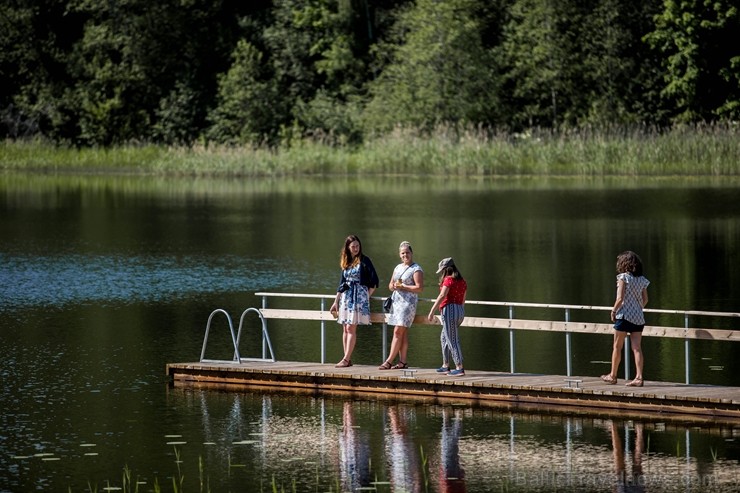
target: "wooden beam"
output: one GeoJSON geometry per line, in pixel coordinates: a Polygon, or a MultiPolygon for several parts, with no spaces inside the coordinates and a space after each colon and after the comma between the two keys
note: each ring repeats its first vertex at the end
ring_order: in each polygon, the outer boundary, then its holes
{"type": "MultiPolygon", "coordinates": [[[[462,323],[462,327],[526,330],[549,332],[604,334],[611,334],[613,330],[613,324],[516,319],[480,317],[465,317],[462,323]]],[[[654,337],[664,337],[686,339],[728,341],[740,342],[740,331],[720,329],[668,327],[660,326],[646,326],[643,332],[643,336],[654,337]]],[[[334,315],[327,311],[314,310],[270,309],[259,309],[265,319],[299,320],[336,322],[334,315]]],[[[414,325],[441,325],[440,316],[434,316],[435,322],[429,322],[426,316],[417,315],[414,320],[414,325]]],[[[371,313],[371,323],[382,323],[386,321],[388,315],[383,313],[371,313]]]]}

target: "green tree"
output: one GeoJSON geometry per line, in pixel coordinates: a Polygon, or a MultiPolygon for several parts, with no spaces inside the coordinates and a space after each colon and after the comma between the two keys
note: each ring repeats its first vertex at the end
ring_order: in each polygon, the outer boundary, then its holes
{"type": "Polygon", "coordinates": [[[511,8],[511,19],[505,31],[505,38],[497,52],[505,71],[505,90],[512,126],[517,128],[542,126],[553,128],[594,124],[600,126],[660,120],[660,112],[657,86],[661,75],[660,68],[653,53],[641,38],[652,29],[651,17],[659,8],[660,0],[600,0],[596,2],[579,0],[517,0],[511,8]]]}
{"type": "Polygon", "coordinates": [[[79,142],[106,145],[136,140],[162,139],[168,142],[189,140],[195,137],[204,125],[207,108],[216,93],[216,74],[226,68],[233,38],[238,30],[238,11],[227,3],[216,0],[164,0],[152,3],[146,0],[70,0],[70,10],[86,16],[84,31],[74,50],[70,66],[75,82],[67,97],[68,111],[76,113],[79,124],[79,142]],[[177,131],[172,130],[173,121],[182,128],[177,131]],[[185,108],[172,107],[178,104],[190,104],[185,108]]]}
{"type": "Polygon", "coordinates": [[[378,51],[381,56],[388,52],[389,60],[376,80],[370,83],[370,99],[364,115],[366,128],[371,131],[386,131],[398,124],[422,128],[430,128],[442,123],[488,122],[496,118],[497,91],[491,50],[485,49],[481,35],[483,28],[478,16],[480,4],[474,0],[421,0],[399,13],[396,27],[397,37],[393,42],[380,45],[378,51]]]}
{"type": "Polygon", "coordinates": [[[282,101],[275,113],[275,127],[298,127],[307,132],[332,135],[341,141],[358,139],[358,134],[356,113],[367,75],[367,62],[369,49],[374,37],[374,27],[370,17],[372,10],[367,0],[277,0],[273,9],[274,21],[264,32],[264,41],[268,55],[265,59],[282,101]]]}
{"type": "Polygon", "coordinates": [[[578,115],[584,112],[584,103],[581,90],[585,85],[581,69],[582,47],[579,36],[579,28],[583,23],[589,7],[576,0],[517,0],[511,10],[511,19],[505,31],[505,38],[499,54],[503,64],[507,67],[505,91],[509,94],[514,126],[531,127],[535,126],[556,127],[564,122],[575,123],[578,115]]]}
{"type": "Polygon", "coordinates": [[[81,29],[82,22],[79,16],[66,12],[67,0],[0,0],[0,85],[3,89],[0,93],[0,135],[13,138],[40,135],[54,136],[64,119],[60,106],[60,100],[70,80],[66,70],[67,56],[81,29]]]}
{"type": "Polygon", "coordinates": [[[266,76],[262,53],[255,46],[244,40],[240,40],[232,55],[233,61],[231,67],[219,80],[219,87],[216,107],[209,116],[210,126],[206,133],[206,138],[220,143],[239,144],[257,143],[270,140],[277,135],[275,115],[284,112],[280,107],[283,100],[280,96],[273,80],[266,76]]]}
{"type": "Polygon", "coordinates": [[[736,118],[740,115],[740,44],[737,37],[740,32],[740,15],[737,2],[733,0],[664,0],[662,12],[655,17],[655,30],[646,36],[646,40],[663,55],[663,63],[665,70],[665,84],[662,92],[677,121],[713,120],[719,117],[736,118]]]}
{"type": "Polygon", "coordinates": [[[642,38],[653,28],[652,18],[659,9],[662,0],[600,0],[584,18],[578,37],[583,55],[580,60],[575,61],[584,72],[583,80],[585,85],[580,92],[587,98],[583,106],[585,113],[578,116],[578,122],[605,125],[660,121],[659,90],[661,72],[657,58],[642,38]]]}

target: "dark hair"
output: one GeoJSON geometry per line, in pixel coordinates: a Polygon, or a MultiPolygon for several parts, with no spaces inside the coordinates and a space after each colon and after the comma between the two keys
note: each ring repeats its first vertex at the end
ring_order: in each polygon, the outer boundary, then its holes
{"type": "Polygon", "coordinates": [[[359,262],[362,257],[362,245],[361,241],[359,237],[355,235],[349,235],[345,240],[344,245],[340,253],[340,265],[343,270],[359,262]],[[359,242],[360,248],[359,252],[357,256],[353,258],[350,250],[349,245],[355,241],[359,242]]]}
{"type": "Polygon", "coordinates": [[[441,286],[443,282],[445,277],[450,276],[454,279],[458,279],[462,280],[464,279],[462,275],[457,267],[454,262],[450,262],[444,269],[441,273],[439,280],[441,286]]]}
{"type": "Polygon", "coordinates": [[[624,251],[617,256],[616,269],[618,273],[623,273],[627,272],[631,273],[635,276],[638,277],[643,275],[643,265],[639,256],[635,253],[631,251],[624,251]]]}

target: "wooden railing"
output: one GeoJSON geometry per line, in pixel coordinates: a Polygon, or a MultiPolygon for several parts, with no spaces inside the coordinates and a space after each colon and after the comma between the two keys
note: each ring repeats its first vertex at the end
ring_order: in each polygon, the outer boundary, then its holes
{"type": "MultiPolygon", "coordinates": [[[[608,313],[612,306],[592,306],[482,301],[466,300],[466,306],[495,306],[508,308],[509,317],[505,318],[466,316],[461,326],[482,328],[503,329],[509,331],[509,346],[510,372],[515,374],[515,332],[521,330],[564,333],[566,338],[566,358],[567,376],[572,376],[572,367],[571,334],[580,333],[613,335],[613,323],[572,322],[570,316],[572,311],[602,311],[608,313]],[[563,321],[518,319],[514,316],[515,308],[530,308],[554,310],[563,310],[563,321]]],[[[328,310],[327,302],[332,303],[336,295],[281,293],[258,292],[254,294],[262,298],[262,305],[259,311],[265,319],[313,320],[321,322],[321,362],[326,363],[325,343],[326,339],[325,326],[327,321],[334,322],[335,318],[328,310]],[[319,310],[293,309],[274,309],[268,307],[268,298],[318,299],[320,304],[319,310]]],[[[649,337],[663,337],[683,339],[685,348],[685,383],[690,384],[690,340],[704,340],[740,342],[740,331],[736,330],[689,327],[690,317],[727,317],[740,318],[740,313],[672,310],[645,308],[646,313],[666,314],[682,316],[684,321],[684,327],[646,325],[642,335],[649,337]]],[[[382,355],[387,354],[387,333],[386,314],[373,312],[370,321],[383,324],[383,342],[382,355]]],[[[438,316],[430,323],[426,316],[417,315],[414,320],[414,325],[440,325],[438,316]]],[[[629,344],[625,344],[625,379],[629,379],[630,357],[629,344]]],[[[384,297],[374,297],[371,299],[383,301],[384,297]]],[[[420,298],[420,301],[434,302],[430,299],[420,298]]]]}

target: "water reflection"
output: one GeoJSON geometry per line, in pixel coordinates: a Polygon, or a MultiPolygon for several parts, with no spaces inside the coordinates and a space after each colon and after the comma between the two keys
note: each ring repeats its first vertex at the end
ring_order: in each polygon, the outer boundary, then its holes
{"type": "Polygon", "coordinates": [[[370,468],[370,440],[368,434],[356,424],[352,401],[348,401],[343,404],[342,421],[342,429],[339,439],[339,469],[342,487],[342,491],[356,491],[365,485],[369,484],[372,478],[370,468]]]}
{"type": "Polygon", "coordinates": [[[437,467],[437,488],[439,492],[460,493],[466,491],[464,476],[464,471],[460,463],[459,440],[462,432],[463,412],[461,408],[444,407],[442,410],[442,425],[440,437],[439,454],[439,463],[437,467]]]}
{"type": "MultiPolygon", "coordinates": [[[[644,481],[642,463],[642,459],[644,444],[644,424],[638,422],[634,424],[635,439],[634,440],[634,450],[629,450],[627,446],[623,446],[619,431],[619,426],[615,421],[611,421],[610,427],[614,459],[614,466],[616,474],[616,486],[613,491],[620,492],[633,492],[635,493],[644,491],[644,481]],[[625,458],[625,449],[627,449],[627,453],[631,460],[631,467],[627,469],[625,458]]],[[[625,426],[625,433],[624,440],[628,444],[628,431],[625,426]]]]}
{"type": "Polygon", "coordinates": [[[575,491],[656,492],[687,491],[733,491],[737,486],[738,428],[684,426],[661,422],[624,421],[586,417],[529,414],[449,404],[421,405],[400,402],[261,394],[217,394],[217,412],[211,408],[212,396],[201,399],[204,433],[213,440],[212,457],[206,466],[217,471],[225,457],[244,465],[260,482],[279,477],[282,484],[300,484],[299,490],[363,491],[424,492],[502,491],[541,492],[559,490],[575,491]],[[224,408],[222,399],[231,397],[230,405],[224,408]],[[257,435],[259,440],[243,440],[257,435]]]}
{"type": "MultiPolygon", "coordinates": [[[[740,237],[739,179],[702,180],[546,179],[441,180],[421,177],[247,180],[204,180],[122,177],[6,174],[0,178],[0,467],[0,491],[102,491],[107,481],[120,486],[121,470],[126,465],[147,484],[138,490],[151,492],[156,477],[163,486],[182,466],[189,491],[272,491],[273,477],[280,491],[338,491],[354,456],[359,487],[385,491],[417,487],[432,492],[455,488],[470,491],[609,491],[616,484],[610,420],[526,414],[480,408],[354,400],[347,406],[348,429],[364,446],[343,460],[339,440],[345,429],[345,400],[339,399],[168,389],[163,370],[167,362],[192,361],[200,353],[206,316],[217,306],[236,314],[258,303],[254,291],[329,293],[335,286],[336,259],[328,239],[345,237],[349,229],[367,239],[375,265],[393,266],[400,238],[422,246],[429,264],[451,252],[463,259],[481,259],[470,273],[471,299],[600,305],[613,298],[613,254],[626,247],[643,252],[660,283],[650,301],[657,308],[733,311],[739,306],[740,278],[735,259],[740,237]],[[400,193],[410,198],[403,216],[395,214],[400,193]],[[408,452],[399,463],[390,454],[393,446],[408,452]],[[209,487],[198,485],[200,457],[209,487]],[[440,236],[438,231],[452,228],[461,234],[440,236]],[[539,282],[543,275],[563,282],[539,282]],[[359,218],[350,201],[365,211],[359,218]],[[174,446],[183,460],[175,465],[174,446]]],[[[681,491],[711,479],[716,491],[737,489],[738,431],[731,427],[699,428],[644,422],[643,481],[649,491],[681,491]]],[[[692,382],[737,386],[740,370],[735,345],[713,341],[691,342],[692,382]]],[[[565,360],[553,347],[564,345],[559,335],[517,334],[517,370],[565,374],[565,360]]],[[[319,328],[272,323],[269,332],[279,360],[320,361],[319,328]]],[[[469,328],[466,353],[478,369],[498,371],[509,369],[506,333],[469,328]]],[[[651,380],[684,381],[683,341],[652,337],[644,349],[652,356],[651,380]]],[[[573,335],[574,375],[599,375],[603,369],[592,353],[601,336],[573,335]]],[[[415,364],[430,368],[437,364],[438,332],[421,330],[411,333],[415,364]]],[[[379,326],[367,330],[357,351],[359,362],[376,364],[382,353],[379,326]]],[[[622,434],[626,476],[630,477],[636,425],[628,423],[622,434]]],[[[230,340],[214,339],[207,357],[231,358],[230,340]]],[[[260,341],[245,339],[243,355],[261,352],[260,341]]],[[[339,356],[339,338],[328,338],[328,357],[339,356]]],[[[735,326],[720,320],[710,325],[735,330],[735,326]]],[[[583,313],[573,313],[573,321],[589,321],[583,313]]],[[[504,311],[481,316],[508,316],[504,311]]]]}
{"type": "Polygon", "coordinates": [[[397,404],[387,406],[387,412],[389,427],[386,433],[386,447],[387,459],[390,465],[390,481],[396,491],[423,491],[423,481],[420,455],[421,451],[414,443],[414,434],[412,430],[415,426],[415,412],[414,408],[397,404]]]}

